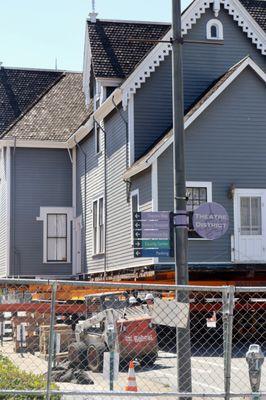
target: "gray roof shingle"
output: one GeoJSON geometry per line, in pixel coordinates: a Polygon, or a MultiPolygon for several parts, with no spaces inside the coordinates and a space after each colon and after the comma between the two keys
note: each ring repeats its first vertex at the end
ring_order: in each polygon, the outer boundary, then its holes
{"type": "Polygon", "coordinates": [[[146,56],[149,51],[153,48],[154,44],[145,42],[130,41],[129,39],[153,39],[157,40],[163,37],[170,28],[170,24],[147,23],[135,22],[111,21],[97,20],[96,24],[88,21],[88,29],[92,58],[92,64],[95,77],[109,77],[124,78],[128,77],[140,61],[146,56]]]}
{"type": "Polygon", "coordinates": [[[88,118],[92,112],[92,108],[86,111],[84,96],[82,90],[82,73],[64,73],[59,81],[50,88],[32,108],[9,128],[4,135],[4,138],[16,137],[21,140],[56,141],[66,141],[88,118]]]}
{"type": "Polygon", "coordinates": [[[0,134],[3,132],[18,118],[50,87],[62,76],[62,72],[55,71],[35,70],[8,68],[0,67],[0,134]]]}
{"type": "Polygon", "coordinates": [[[266,1],[264,0],[240,0],[240,1],[250,14],[261,27],[265,32],[266,30],[266,1]]]}

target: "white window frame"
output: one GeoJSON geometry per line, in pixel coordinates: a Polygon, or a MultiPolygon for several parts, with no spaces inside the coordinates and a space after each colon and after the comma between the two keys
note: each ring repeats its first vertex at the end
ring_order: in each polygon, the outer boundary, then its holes
{"type": "Polygon", "coordinates": [[[106,254],[105,253],[105,205],[104,196],[102,195],[95,198],[93,198],[92,203],[92,255],[95,256],[106,254]],[[99,205],[101,198],[103,201],[103,251],[100,251],[99,247],[100,241],[100,220],[99,205]],[[96,236],[96,246],[95,243],[95,239],[93,221],[93,208],[95,201],[97,204],[97,215],[96,236]],[[96,253],[94,250],[96,247],[96,253]]]}
{"type": "Polygon", "coordinates": [[[212,19],[208,21],[206,25],[206,38],[209,40],[223,40],[223,26],[220,20],[216,19],[212,19]],[[217,37],[212,37],[211,34],[211,27],[214,26],[217,28],[217,37]]]}
{"type": "Polygon", "coordinates": [[[132,247],[134,243],[133,226],[133,218],[132,201],[132,197],[137,196],[137,200],[138,208],[137,206],[138,210],[137,209],[138,213],[140,209],[139,198],[139,189],[135,189],[131,191],[130,196],[130,206],[131,224],[131,241],[132,247]]]}
{"type": "Polygon", "coordinates": [[[73,220],[73,208],[67,207],[40,207],[40,216],[35,219],[43,222],[43,264],[64,264],[71,263],[71,223],[73,220]],[[67,261],[48,261],[47,254],[48,231],[47,220],[47,214],[67,214],[67,261]]]}
{"type": "MultiPolygon", "coordinates": [[[[207,190],[207,202],[212,202],[212,182],[207,182],[191,181],[187,181],[186,184],[186,189],[187,187],[198,188],[206,188],[207,190]]],[[[188,238],[188,240],[200,240],[200,241],[204,240],[208,240],[209,239],[201,238],[188,238]]]]}

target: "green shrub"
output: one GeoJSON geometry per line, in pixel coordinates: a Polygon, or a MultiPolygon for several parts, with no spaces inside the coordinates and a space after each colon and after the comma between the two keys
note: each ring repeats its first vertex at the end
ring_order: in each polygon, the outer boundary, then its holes
{"type": "MultiPolygon", "coordinates": [[[[36,375],[32,373],[27,373],[22,371],[11,362],[8,358],[3,356],[0,353],[0,399],[7,399],[11,400],[16,399],[21,399],[44,400],[46,396],[44,395],[7,395],[5,394],[1,395],[1,390],[46,390],[46,377],[42,375],[36,375]]],[[[56,400],[60,399],[62,397],[58,395],[56,396],[51,396],[51,399],[56,400]]],[[[58,390],[58,387],[52,383],[51,388],[54,390],[58,390]]]]}

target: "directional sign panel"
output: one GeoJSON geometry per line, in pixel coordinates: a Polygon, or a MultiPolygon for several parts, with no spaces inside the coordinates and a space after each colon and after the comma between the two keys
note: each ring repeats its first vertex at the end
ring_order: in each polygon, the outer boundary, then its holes
{"type": "Polygon", "coordinates": [[[144,248],[157,249],[170,249],[171,247],[171,241],[169,240],[135,240],[134,243],[134,248],[141,248],[146,249],[144,248]]]}
{"type": "Polygon", "coordinates": [[[133,224],[135,230],[136,229],[168,229],[169,231],[170,222],[168,221],[141,221],[135,220],[133,224]]]}
{"type": "Polygon", "coordinates": [[[145,229],[141,230],[134,230],[134,238],[139,239],[141,238],[146,239],[170,239],[170,234],[169,230],[150,230],[145,229]]]}
{"type": "Polygon", "coordinates": [[[171,257],[172,255],[172,250],[168,249],[134,249],[134,257],[171,257]]]}
{"type": "Polygon", "coordinates": [[[136,212],[133,214],[133,218],[134,220],[151,221],[169,221],[169,212],[167,211],[162,211],[160,212],[136,212]]]}
{"type": "Polygon", "coordinates": [[[134,257],[167,257],[172,256],[171,227],[170,222],[170,212],[135,212],[133,215],[133,226],[134,248],[134,257]]]}

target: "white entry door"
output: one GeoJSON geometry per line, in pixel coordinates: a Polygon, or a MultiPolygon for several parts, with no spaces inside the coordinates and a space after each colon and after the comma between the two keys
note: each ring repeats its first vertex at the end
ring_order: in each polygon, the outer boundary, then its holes
{"type": "Polygon", "coordinates": [[[266,217],[265,212],[266,190],[254,189],[236,189],[234,201],[235,241],[235,262],[256,263],[261,263],[266,262],[266,228],[265,223],[266,217]]]}

